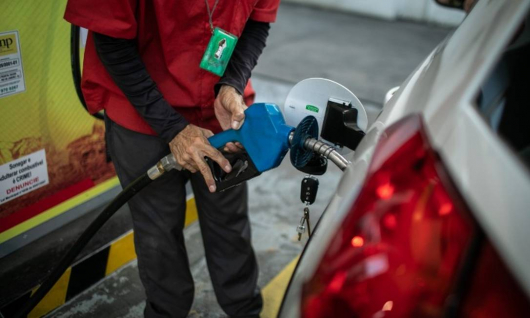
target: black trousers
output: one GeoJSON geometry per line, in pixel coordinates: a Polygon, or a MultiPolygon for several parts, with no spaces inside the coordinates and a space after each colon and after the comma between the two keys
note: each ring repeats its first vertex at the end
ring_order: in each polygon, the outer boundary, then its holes
{"type": "MultiPolygon", "coordinates": [[[[200,173],[171,171],[158,179],[144,189],[129,202],[134,228],[134,238],[140,276],[147,295],[145,317],[186,317],[192,305],[194,293],[194,286],[183,236],[185,217],[186,198],[185,183],[190,180],[195,197],[208,268],[218,302],[224,311],[231,317],[258,317],[262,307],[262,298],[257,284],[258,272],[257,262],[251,243],[251,233],[248,215],[248,193],[246,184],[231,189],[221,193],[210,193],[200,173]]],[[[170,152],[168,145],[160,138],[131,131],[106,118],[106,132],[107,146],[121,184],[124,187],[145,172],[161,158],[170,152]]]]}

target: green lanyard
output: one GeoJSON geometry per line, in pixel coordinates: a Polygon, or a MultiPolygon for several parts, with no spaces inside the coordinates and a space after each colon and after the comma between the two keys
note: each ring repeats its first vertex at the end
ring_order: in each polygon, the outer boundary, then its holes
{"type": "Polygon", "coordinates": [[[218,4],[219,0],[216,0],[211,11],[209,5],[208,0],[205,0],[209,19],[209,22],[212,34],[211,38],[200,63],[200,68],[201,68],[219,76],[223,75],[225,71],[236,45],[238,38],[234,35],[217,27],[214,28],[212,18],[214,12],[218,4]]]}

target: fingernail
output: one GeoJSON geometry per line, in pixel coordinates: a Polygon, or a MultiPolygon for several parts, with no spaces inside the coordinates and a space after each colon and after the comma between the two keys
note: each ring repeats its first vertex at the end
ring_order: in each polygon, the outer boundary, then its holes
{"type": "Polygon", "coordinates": [[[233,121],[232,123],[232,127],[233,129],[237,129],[239,126],[239,121],[233,121]]]}
{"type": "Polygon", "coordinates": [[[210,193],[211,191],[212,193],[215,192],[216,188],[214,185],[213,185],[209,186],[210,193]]]}
{"type": "Polygon", "coordinates": [[[225,168],[225,170],[226,172],[230,172],[232,168],[231,167],[230,165],[226,165],[225,168]]]}

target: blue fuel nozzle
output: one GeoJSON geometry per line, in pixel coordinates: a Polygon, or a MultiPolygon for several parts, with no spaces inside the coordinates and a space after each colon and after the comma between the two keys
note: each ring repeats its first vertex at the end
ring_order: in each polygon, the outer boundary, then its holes
{"type": "Polygon", "coordinates": [[[278,106],[274,104],[260,103],[256,103],[249,107],[245,112],[245,120],[242,126],[239,130],[230,129],[217,134],[209,138],[210,145],[222,151],[227,142],[238,142],[243,145],[244,151],[235,154],[223,153],[232,164],[232,171],[227,174],[211,160],[208,161],[216,182],[218,191],[226,189],[258,175],[265,171],[278,167],[288,151],[290,147],[289,140],[289,136],[296,128],[286,125],[282,114],[278,106]]]}
{"type": "MultiPolygon", "coordinates": [[[[312,116],[305,117],[296,128],[286,125],[282,114],[277,104],[257,103],[248,108],[245,112],[245,121],[239,130],[230,129],[217,134],[208,139],[211,145],[219,150],[229,161],[232,166],[231,172],[227,173],[214,161],[206,158],[217,186],[217,191],[222,191],[259,175],[263,172],[279,166],[288,151],[291,150],[291,163],[298,169],[305,166],[311,159],[314,151],[304,145],[308,138],[316,139],[318,135],[318,124],[316,119],[312,116]],[[223,150],[228,142],[238,142],[242,144],[244,149],[236,153],[230,153],[223,150]]],[[[182,168],[176,161],[171,153],[160,160],[158,164],[152,167],[148,172],[149,177],[154,180],[165,172],[173,169],[182,170],[182,168]]]]}

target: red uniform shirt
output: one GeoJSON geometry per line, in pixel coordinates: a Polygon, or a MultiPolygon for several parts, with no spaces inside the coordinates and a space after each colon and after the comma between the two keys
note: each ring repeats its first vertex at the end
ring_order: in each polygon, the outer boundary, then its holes
{"type": "MultiPolygon", "coordinates": [[[[220,128],[213,111],[214,93],[213,87],[218,82],[219,77],[201,69],[199,65],[211,36],[211,30],[205,0],[164,0],[160,1],[142,0],[77,0],[68,2],[64,18],[71,23],[111,37],[127,39],[137,39],[139,53],[150,75],[167,101],[171,105],[191,123],[218,132],[220,128]]],[[[130,103],[122,92],[116,85],[97,56],[91,32],[89,32],[84,59],[82,85],[83,94],[90,112],[94,113],[103,109],[112,120],[124,127],[134,131],[152,135],[156,134],[130,103]]],[[[280,0],[244,0],[238,1],[220,0],[212,16],[214,27],[219,27],[239,37],[248,19],[263,22],[274,22],[280,0]]],[[[246,101],[255,93],[248,84],[245,90],[246,101]]],[[[210,8],[213,8],[215,0],[209,0],[210,8]]]]}

